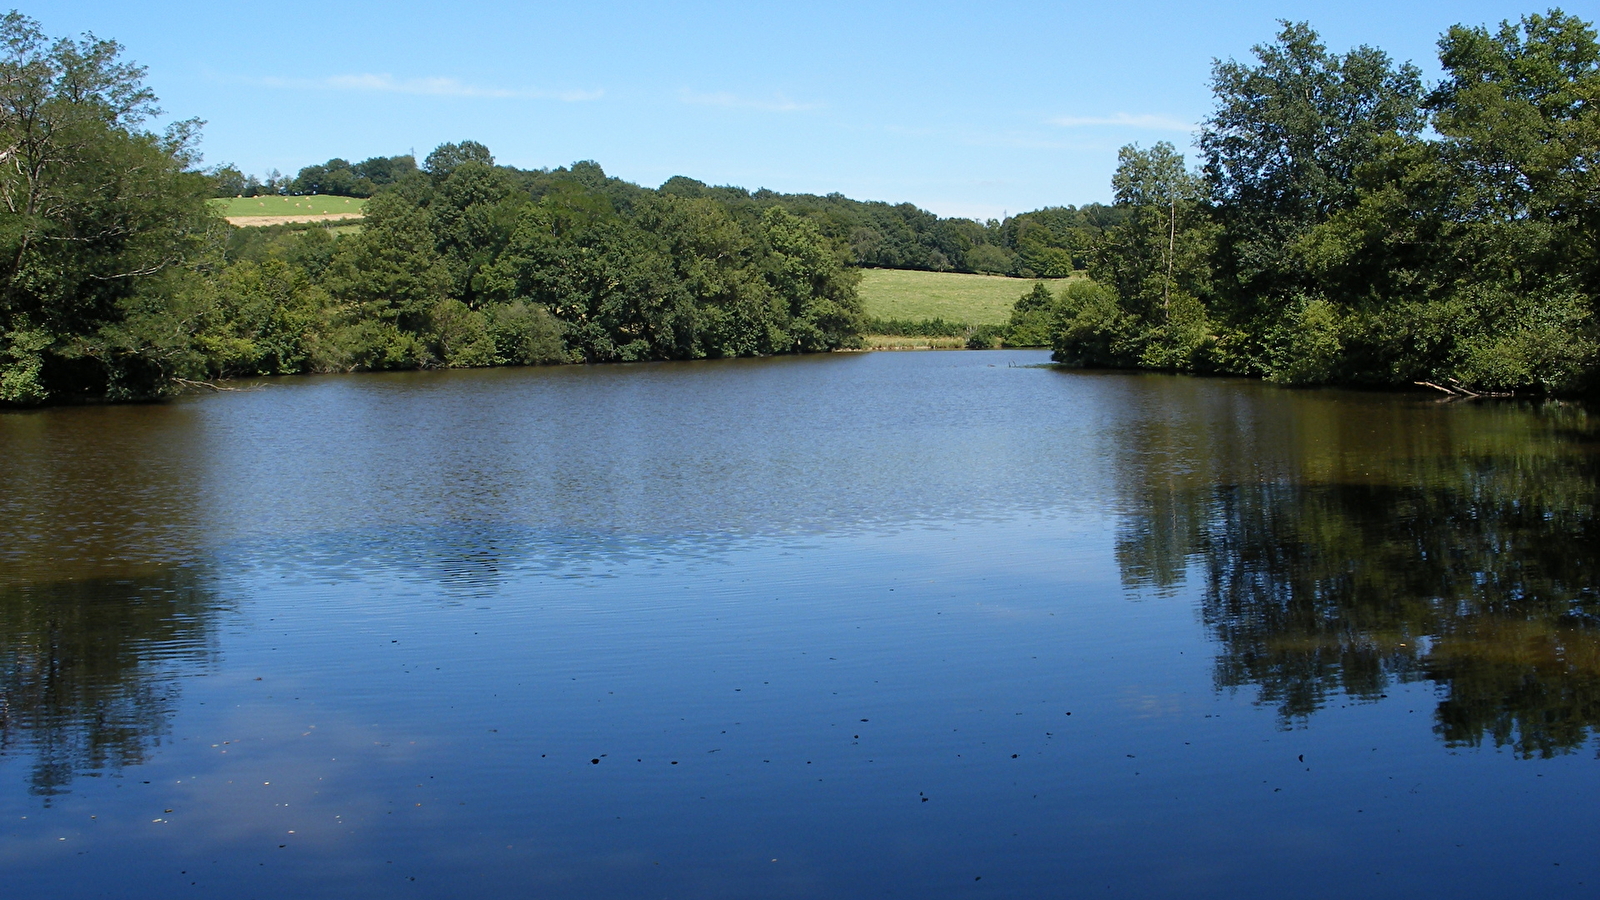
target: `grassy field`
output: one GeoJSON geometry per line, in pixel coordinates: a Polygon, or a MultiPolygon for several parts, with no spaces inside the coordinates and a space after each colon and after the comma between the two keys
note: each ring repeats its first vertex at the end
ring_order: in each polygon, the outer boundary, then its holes
{"type": "MultiPolygon", "coordinates": [[[[1008,323],[1014,301],[1032,288],[1034,281],[1000,276],[901,270],[865,269],[859,292],[866,314],[873,318],[896,320],[924,320],[938,318],[975,325],[1008,323]]],[[[1045,279],[1044,283],[1056,291],[1068,279],[1045,279]]]]}
{"type": "Polygon", "coordinates": [[[283,216],[345,214],[360,216],[367,200],[360,198],[350,198],[324,195],[292,196],[273,196],[226,198],[213,201],[227,217],[283,216]]]}

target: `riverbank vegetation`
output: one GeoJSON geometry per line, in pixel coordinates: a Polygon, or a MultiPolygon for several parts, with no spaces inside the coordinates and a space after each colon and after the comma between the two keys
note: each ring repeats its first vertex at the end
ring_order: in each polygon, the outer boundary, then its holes
{"type": "Polygon", "coordinates": [[[1049,208],[993,222],[943,218],[911,206],[710,185],[679,176],[652,190],[608,176],[596,162],[533,171],[498,165],[487,147],[471,141],[441,145],[419,164],[410,155],[331,161],[259,180],[228,165],[200,170],[194,120],[151,131],[156,99],[113,41],[49,39],[16,11],[0,19],[0,145],[0,405],[146,399],[231,377],[356,370],[743,356],[862,347],[865,334],[976,346],[1050,346],[1063,364],[1251,375],[1291,384],[1427,385],[1458,394],[1595,391],[1600,369],[1600,169],[1600,47],[1589,24],[1555,10],[1494,29],[1454,27],[1440,40],[1443,81],[1425,86],[1417,69],[1368,46],[1334,54],[1306,24],[1289,24],[1249,62],[1218,62],[1212,78],[1217,107],[1200,130],[1198,169],[1168,143],[1120,151],[1111,205],[1049,208]],[[230,228],[222,216],[277,208],[286,216],[360,212],[362,225],[230,228]]]}
{"type": "Polygon", "coordinates": [[[645,189],[608,176],[594,163],[532,172],[497,165],[487,148],[471,141],[440,146],[418,167],[394,166],[394,178],[365,203],[361,230],[337,236],[323,228],[230,229],[210,200],[220,190],[217,175],[198,172],[191,147],[198,123],[182,122],[157,135],[143,127],[157,112],[140,68],[122,61],[116,43],[92,39],[50,41],[31,20],[14,12],[0,19],[0,132],[8,149],[0,186],[0,402],[16,405],[157,397],[220,378],[319,371],[715,357],[832,350],[859,345],[860,304],[843,249],[809,220],[781,208],[645,189]]]}
{"type": "Polygon", "coordinates": [[[1428,385],[1459,394],[1594,391],[1600,367],[1600,329],[1595,318],[1600,285],[1600,51],[1591,25],[1557,10],[1490,29],[1456,26],[1439,40],[1442,81],[1425,86],[1417,69],[1364,45],[1344,54],[1329,52],[1307,25],[1286,23],[1274,42],[1257,47],[1254,62],[1218,62],[1211,81],[1217,104],[1199,134],[1200,168],[1193,171],[1171,144],[1123,148],[1113,182],[1120,218],[1091,249],[1088,271],[1095,281],[1062,292],[1050,315],[1056,359],[1074,365],[1246,374],[1292,384],[1428,385]]]}

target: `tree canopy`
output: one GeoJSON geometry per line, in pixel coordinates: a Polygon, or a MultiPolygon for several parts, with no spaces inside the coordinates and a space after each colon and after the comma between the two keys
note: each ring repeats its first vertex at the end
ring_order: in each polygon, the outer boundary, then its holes
{"type": "Polygon", "coordinates": [[[1492,29],[1456,26],[1439,40],[1442,81],[1428,88],[1415,68],[1368,46],[1331,54],[1308,24],[1285,22],[1275,41],[1254,48],[1254,62],[1218,61],[1211,82],[1217,105],[1198,135],[1203,167],[1190,174],[1171,147],[1123,149],[1114,181],[1121,219],[1095,239],[1089,271],[1112,295],[1088,306],[1061,299],[1054,342],[1059,360],[1082,364],[1257,375],[1288,383],[1422,384],[1462,395],[1517,391],[1588,392],[1600,378],[1600,329],[1596,320],[1600,134],[1600,49],[1590,24],[1557,10],[1492,29]]]}
{"type": "Polygon", "coordinates": [[[198,123],[181,121],[158,135],[142,127],[158,111],[140,67],[121,61],[117,43],[93,38],[49,40],[34,21],[13,11],[0,18],[0,293],[0,403],[34,403],[69,397],[131,398],[150,395],[193,369],[183,319],[167,301],[183,290],[192,262],[221,231],[206,202],[208,180],[192,171],[190,144],[198,123]]]}

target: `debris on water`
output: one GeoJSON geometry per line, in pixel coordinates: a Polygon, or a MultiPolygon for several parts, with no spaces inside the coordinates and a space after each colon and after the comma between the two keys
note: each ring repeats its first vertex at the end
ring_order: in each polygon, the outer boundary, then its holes
{"type": "Polygon", "coordinates": [[[594,759],[591,759],[591,764],[596,765],[600,764],[600,759],[596,758],[592,758],[594,759]]]}

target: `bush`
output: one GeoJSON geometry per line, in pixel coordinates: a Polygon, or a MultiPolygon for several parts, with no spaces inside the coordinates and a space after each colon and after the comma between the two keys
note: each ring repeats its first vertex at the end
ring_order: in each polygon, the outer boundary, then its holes
{"type": "Polygon", "coordinates": [[[535,365],[570,361],[563,341],[561,323],[543,307],[518,300],[510,303],[492,305],[485,309],[489,336],[493,341],[497,363],[511,365],[535,365]]]}
{"type": "Polygon", "coordinates": [[[1061,317],[1052,338],[1053,359],[1064,364],[1085,367],[1128,367],[1137,363],[1139,320],[1125,311],[1112,291],[1093,281],[1084,279],[1067,283],[1061,294],[1061,317]]]}

